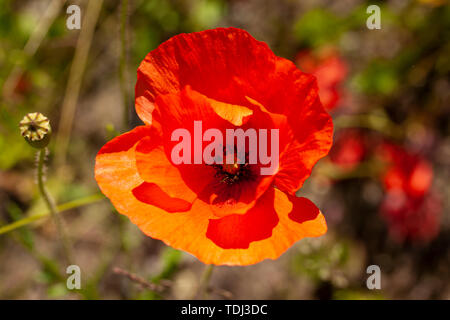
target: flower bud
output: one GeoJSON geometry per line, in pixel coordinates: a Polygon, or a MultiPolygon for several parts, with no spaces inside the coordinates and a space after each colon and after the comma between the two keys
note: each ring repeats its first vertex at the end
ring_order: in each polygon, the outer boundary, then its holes
{"type": "Polygon", "coordinates": [[[47,146],[50,140],[51,133],[51,129],[49,119],[42,114],[38,112],[29,113],[20,121],[19,126],[21,134],[30,145],[35,148],[41,149],[47,146]]]}

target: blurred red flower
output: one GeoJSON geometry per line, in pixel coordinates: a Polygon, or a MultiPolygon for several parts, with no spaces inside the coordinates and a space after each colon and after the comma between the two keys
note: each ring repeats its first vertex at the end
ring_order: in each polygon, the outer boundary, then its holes
{"type": "Polygon", "coordinates": [[[397,190],[401,190],[409,196],[414,197],[419,197],[424,195],[430,189],[433,177],[433,171],[428,161],[418,155],[413,154],[404,149],[403,147],[389,143],[382,143],[379,149],[379,153],[383,162],[387,162],[387,166],[382,178],[384,186],[387,191],[397,190]]]}
{"type": "Polygon", "coordinates": [[[418,197],[412,197],[399,190],[388,191],[382,203],[381,208],[384,217],[388,223],[391,236],[399,242],[408,241],[427,241],[432,240],[439,232],[441,209],[442,211],[441,199],[434,193],[430,193],[424,196],[418,197]]]}
{"type": "Polygon", "coordinates": [[[176,248],[189,252],[207,264],[249,265],[268,258],[276,259],[298,239],[323,235],[327,229],[324,217],[316,206],[308,199],[295,197],[295,193],[309,176],[315,163],[327,154],[332,142],[332,120],[320,103],[314,77],[298,70],[292,62],[274,55],[265,43],[257,41],[243,30],[232,28],[220,28],[194,33],[176,35],[148,54],[139,67],[136,88],[136,111],[145,124],[108,142],[99,152],[96,158],[95,177],[103,193],[108,197],[119,212],[127,216],[146,234],[176,248]],[[223,132],[229,128],[279,128],[279,165],[273,175],[261,176],[257,165],[248,164],[222,165],[192,164],[174,164],[171,158],[172,147],[171,134],[175,128],[184,128],[191,132],[195,120],[202,121],[204,129],[215,128],[223,132]]]}
{"type": "Polygon", "coordinates": [[[347,74],[347,65],[334,49],[326,48],[315,53],[309,50],[303,50],[297,54],[296,61],[297,66],[303,71],[314,75],[317,79],[320,94],[320,98],[323,105],[327,110],[332,110],[337,107],[342,93],[339,87],[344,80],[347,74]]]}
{"type": "Polygon", "coordinates": [[[413,154],[399,146],[388,143],[383,143],[379,149],[381,157],[387,165],[384,173],[382,179],[386,194],[382,202],[381,207],[382,214],[388,223],[391,235],[396,239],[400,241],[413,240],[425,241],[433,239],[438,233],[440,224],[441,202],[440,198],[431,188],[433,176],[432,166],[426,160],[418,155],[413,154]]]}
{"type": "Polygon", "coordinates": [[[17,97],[22,97],[28,94],[32,90],[33,86],[31,81],[30,76],[27,72],[23,72],[25,73],[20,74],[18,78],[14,81],[16,81],[13,89],[13,94],[19,96],[17,97]]]}
{"type": "Polygon", "coordinates": [[[331,161],[342,169],[347,170],[355,168],[359,164],[363,161],[366,156],[367,152],[367,144],[366,139],[363,134],[359,130],[353,129],[346,129],[338,132],[332,147],[329,154],[331,161]]]}

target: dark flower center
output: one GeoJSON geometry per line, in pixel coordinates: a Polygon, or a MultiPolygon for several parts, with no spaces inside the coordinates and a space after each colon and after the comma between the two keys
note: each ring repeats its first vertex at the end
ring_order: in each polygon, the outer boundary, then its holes
{"type": "MultiPolygon", "coordinates": [[[[250,167],[248,159],[248,153],[245,154],[245,164],[238,163],[236,155],[236,149],[235,151],[235,159],[234,163],[228,164],[229,163],[219,164],[213,164],[213,167],[217,170],[215,176],[219,178],[220,182],[230,185],[237,183],[244,180],[253,179],[253,173],[250,167]]],[[[226,159],[226,153],[224,149],[224,159],[226,159]]]]}

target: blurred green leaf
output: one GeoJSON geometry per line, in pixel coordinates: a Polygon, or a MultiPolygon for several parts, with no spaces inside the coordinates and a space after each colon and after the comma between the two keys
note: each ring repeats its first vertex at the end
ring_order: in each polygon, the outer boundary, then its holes
{"type": "Polygon", "coordinates": [[[152,282],[156,282],[156,283],[162,279],[167,279],[171,277],[178,268],[180,262],[182,257],[182,252],[178,250],[174,249],[170,247],[165,247],[161,255],[161,259],[163,262],[163,267],[160,273],[152,278],[152,282]]]}
{"type": "Polygon", "coordinates": [[[358,74],[356,74],[352,80],[352,84],[355,89],[361,92],[368,94],[377,94],[388,95],[392,93],[397,89],[399,84],[398,79],[398,75],[396,72],[388,62],[378,61],[374,61],[364,70],[358,74]]]}
{"type": "Polygon", "coordinates": [[[47,291],[47,295],[51,298],[59,298],[65,296],[68,292],[67,288],[65,283],[56,283],[48,288],[47,291]]]}
{"type": "Polygon", "coordinates": [[[315,47],[335,41],[338,36],[342,32],[344,27],[341,19],[329,11],[324,9],[314,9],[304,14],[297,22],[294,27],[295,34],[300,42],[306,46],[315,47]]]}
{"type": "Polygon", "coordinates": [[[225,10],[225,2],[218,0],[201,0],[195,2],[193,8],[191,15],[191,21],[194,25],[193,29],[196,31],[212,28],[217,25],[224,14],[225,10]]]}
{"type": "MultiPolygon", "coordinates": [[[[33,250],[34,246],[34,242],[33,237],[29,229],[25,228],[22,228],[18,230],[19,234],[23,244],[30,250],[33,250]]],[[[8,202],[7,210],[9,214],[14,221],[17,221],[23,218],[23,213],[21,209],[14,202],[10,202],[9,204],[8,202]]]]}
{"type": "Polygon", "coordinates": [[[385,299],[383,295],[383,294],[378,291],[368,291],[370,290],[364,291],[360,290],[342,289],[337,289],[339,290],[335,290],[333,295],[333,299],[340,300],[383,300],[385,299]]]}

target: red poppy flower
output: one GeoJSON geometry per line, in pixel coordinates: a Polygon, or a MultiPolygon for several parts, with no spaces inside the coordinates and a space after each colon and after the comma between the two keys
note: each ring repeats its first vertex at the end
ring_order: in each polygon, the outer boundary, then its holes
{"type": "Polygon", "coordinates": [[[314,54],[311,50],[306,50],[299,52],[296,58],[296,64],[302,71],[313,74],[317,78],[320,94],[320,98],[323,105],[327,110],[332,110],[337,107],[341,96],[341,92],[339,87],[345,78],[347,73],[347,65],[337,53],[335,50],[326,49],[314,54]]]}
{"type": "Polygon", "coordinates": [[[337,135],[330,152],[330,160],[335,164],[345,170],[352,169],[363,161],[366,156],[367,152],[367,143],[365,138],[363,134],[358,130],[350,129],[345,129],[347,130],[340,131],[337,135]]]}
{"type": "Polygon", "coordinates": [[[386,170],[382,178],[386,194],[382,202],[381,211],[389,226],[390,232],[397,241],[413,240],[426,241],[431,239],[438,234],[440,222],[441,204],[440,198],[431,188],[431,184],[433,177],[433,172],[429,163],[424,159],[418,155],[413,154],[407,151],[403,148],[389,143],[383,143],[379,149],[382,158],[387,164],[386,170]]]}
{"type": "Polygon", "coordinates": [[[442,207],[440,198],[436,193],[432,192],[420,197],[412,197],[400,190],[392,190],[387,192],[381,206],[381,211],[388,224],[390,233],[393,238],[399,242],[408,241],[428,241],[433,239],[438,234],[440,225],[440,218],[442,207]]]}
{"type": "MultiPolygon", "coordinates": [[[[102,191],[111,201],[119,212],[127,216],[146,234],[175,248],[187,251],[208,264],[249,265],[267,258],[276,259],[298,239],[323,235],[326,231],[326,223],[319,209],[309,199],[296,197],[295,193],[309,176],[315,163],[327,154],[332,142],[332,121],[320,103],[315,78],[298,70],[289,60],[275,56],[265,43],[257,41],[245,31],[233,28],[220,28],[194,33],[176,35],[148,54],[139,67],[136,88],[136,111],[145,124],[108,142],[99,152],[96,158],[95,177],[102,191]],[[203,130],[216,129],[223,133],[228,129],[279,129],[279,164],[269,175],[260,175],[261,164],[235,163],[230,165],[175,163],[171,156],[176,143],[171,140],[174,130],[182,128],[196,137],[194,121],[202,121],[203,130]]],[[[205,150],[205,143],[194,145],[194,158],[205,150]]]]}
{"type": "Polygon", "coordinates": [[[400,190],[410,196],[415,197],[423,196],[430,188],[433,177],[433,172],[429,163],[424,159],[418,155],[413,154],[407,151],[402,147],[388,143],[383,143],[379,148],[379,153],[383,161],[387,163],[387,166],[382,178],[384,186],[387,191],[396,190],[400,190]]]}

